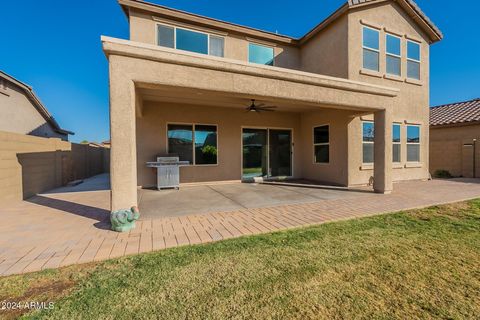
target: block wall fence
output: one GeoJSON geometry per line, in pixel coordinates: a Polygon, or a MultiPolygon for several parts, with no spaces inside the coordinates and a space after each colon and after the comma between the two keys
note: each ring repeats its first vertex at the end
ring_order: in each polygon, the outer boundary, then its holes
{"type": "Polygon", "coordinates": [[[110,150],[106,148],[95,147],[63,141],[57,138],[44,138],[19,134],[0,131],[0,202],[4,203],[24,200],[44,191],[63,186],[72,181],[86,178],[109,171],[109,160],[110,150]]]}

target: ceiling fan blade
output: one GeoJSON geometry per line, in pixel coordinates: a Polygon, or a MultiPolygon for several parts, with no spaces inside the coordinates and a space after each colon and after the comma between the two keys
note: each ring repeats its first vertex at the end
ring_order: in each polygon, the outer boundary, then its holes
{"type": "Polygon", "coordinates": [[[257,111],[260,112],[273,112],[276,110],[271,109],[261,108],[257,108],[257,111]]]}
{"type": "Polygon", "coordinates": [[[274,106],[262,106],[264,107],[259,107],[257,108],[266,109],[275,109],[278,107],[274,106]]]}
{"type": "Polygon", "coordinates": [[[266,105],[263,103],[261,103],[254,106],[258,107],[262,107],[266,105]]]}

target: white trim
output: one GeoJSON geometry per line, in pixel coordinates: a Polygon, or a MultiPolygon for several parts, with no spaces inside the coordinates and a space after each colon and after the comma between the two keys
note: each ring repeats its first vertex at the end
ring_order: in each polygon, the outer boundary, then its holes
{"type": "MultiPolygon", "coordinates": [[[[364,152],[363,145],[366,144],[370,144],[374,145],[374,141],[364,141],[363,138],[364,137],[363,126],[364,123],[371,123],[374,125],[374,121],[370,120],[362,120],[362,124],[361,131],[362,132],[361,136],[362,148],[362,167],[369,166],[369,165],[373,165],[374,161],[373,159],[373,162],[363,162],[363,150],[364,152]]],[[[373,126],[374,129],[375,126],[373,126]]]]}
{"type": "Polygon", "coordinates": [[[248,41],[247,44],[247,62],[251,64],[259,65],[270,66],[270,65],[265,64],[261,64],[253,62],[250,61],[250,44],[252,44],[263,47],[267,48],[271,48],[273,51],[273,65],[271,66],[276,66],[275,47],[263,44],[258,42],[252,41],[248,41]]]}
{"type": "MultiPolygon", "coordinates": [[[[210,37],[212,36],[220,38],[223,38],[223,56],[218,58],[224,58],[225,56],[225,36],[219,35],[219,34],[204,32],[206,31],[201,31],[184,27],[179,27],[173,24],[171,24],[156,22],[155,25],[155,30],[156,39],[155,43],[159,46],[160,46],[159,41],[159,36],[158,32],[159,30],[159,26],[163,26],[171,28],[175,29],[174,30],[174,47],[173,49],[190,52],[198,53],[193,51],[178,49],[177,48],[177,29],[185,30],[191,32],[203,34],[207,36],[207,54],[205,55],[212,56],[210,50],[210,37]]],[[[205,54],[203,53],[199,53],[200,54],[205,54]]],[[[213,57],[217,57],[219,56],[215,56],[213,57]]]]}
{"type": "MultiPolygon", "coordinates": [[[[421,42],[410,40],[407,39],[406,44],[406,59],[407,63],[406,70],[406,79],[409,80],[419,81],[422,79],[421,74],[422,69],[421,60],[422,56],[421,51],[421,42]],[[419,67],[419,75],[418,79],[416,78],[412,78],[408,76],[408,62],[418,63],[419,67]],[[408,45],[409,43],[413,43],[418,45],[419,49],[419,60],[413,59],[414,58],[409,58],[408,53],[408,45]]],[[[405,82],[410,82],[408,81],[407,81],[405,82]]]]}
{"type": "Polygon", "coordinates": [[[406,157],[407,155],[406,162],[408,164],[412,164],[421,163],[421,153],[422,145],[421,147],[422,139],[422,126],[418,124],[408,124],[405,126],[406,134],[406,157]],[[408,158],[408,146],[411,145],[418,145],[419,147],[419,154],[418,152],[419,157],[418,160],[413,161],[409,161],[408,158]],[[418,127],[419,129],[419,142],[409,142],[408,139],[408,127],[418,127]]]}
{"type": "Polygon", "coordinates": [[[402,149],[403,151],[402,144],[402,124],[398,122],[393,122],[392,125],[392,161],[394,165],[397,164],[401,164],[402,162],[402,149]],[[400,145],[400,160],[398,161],[394,161],[393,156],[393,146],[396,145],[400,145]],[[398,142],[393,141],[394,137],[393,136],[393,127],[396,126],[397,124],[400,128],[400,141],[398,142]]]}
{"type": "Polygon", "coordinates": [[[312,129],[312,135],[313,155],[313,164],[316,165],[329,165],[331,161],[330,156],[330,127],[331,127],[329,123],[325,124],[322,124],[313,126],[312,129]],[[315,147],[318,146],[323,146],[325,145],[329,146],[328,147],[329,153],[329,161],[327,162],[316,162],[315,153],[315,147]],[[326,143],[315,143],[315,129],[317,128],[324,127],[327,126],[328,128],[328,142],[326,143]]]}
{"type": "Polygon", "coordinates": [[[169,155],[169,148],[168,125],[185,125],[192,126],[192,162],[191,167],[214,167],[219,166],[220,161],[219,160],[220,155],[220,151],[218,139],[219,136],[218,125],[216,124],[194,123],[182,122],[166,122],[166,150],[169,155]],[[216,135],[217,155],[216,164],[196,164],[195,151],[195,127],[198,126],[212,126],[216,127],[216,135]]]}
{"type": "Polygon", "coordinates": [[[385,35],[385,75],[397,77],[401,78],[402,76],[402,37],[386,32],[385,35]],[[399,68],[400,66],[400,72],[401,73],[397,74],[388,73],[388,63],[387,58],[388,56],[396,58],[400,60],[399,68]],[[389,53],[388,50],[388,36],[390,36],[399,40],[399,44],[400,54],[398,55],[393,53],[389,53]]]}
{"type": "Polygon", "coordinates": [[[294,178],[294,156],[295,152],[294,149],[295,145],[294,134],[294,128],[280,127],[251,126],[246,125],[240,127],[240,137],[241,141],[240,146],[240,161],[241,159],[240,174],[241,180],[243,180],[243,129],[253,129],[266,130],[267,134],[266,139],[267,137],[267,178],[275,178],[279,176],[269,176],[270,166],[270,159],[269,152],[270,154],[269,131],[272,130],[285,130],[291,132],[291,149],[290,147],[291,152],[290,157],[291,175],[285,178],[294,178]]]}
{"type": "Polygon", "coordinates": [[[380,72],[380,34],[381,28],[377,29],[366,25],[364,24],[361,29],[361,31],[362,37],[361,35],[362,43],[362,70],[367,70],[376,72],[380,72]],[[372,51],[378,53],[378,70],[373,70],[365,68],[364,63],[363,65],[364,59],[364,50],[372,51]],[[372,48],[364,45],[364,29],[369,29],[377,32],[378,34],[378,49],[372,48]]]}

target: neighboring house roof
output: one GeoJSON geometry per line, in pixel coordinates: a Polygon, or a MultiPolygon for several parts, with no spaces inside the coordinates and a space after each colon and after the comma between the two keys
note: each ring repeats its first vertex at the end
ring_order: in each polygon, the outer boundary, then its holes
{"type": "MultiPolygon", "coordinates": [[[[188,22],[192,22],[226,31],[237,32],[256,37],[263,38],[279,42],[294,44],[301,44],[307,41],[312,37],[349,10],[362,6],[384,2],[387,0],[350,0],[310,31],[300,38],[296,38],[267,31],[265,31],[220,20],[191,13],[140,0],[118,0],[126,15],[129,16],[128,8],[130,7],[142,10],[153,12],[162,16],[178,19],[188,22]]],[[[429,36],[431,43],[437,42],[443,38],[443,34],[427,16],[422,11],[414,1],[410,0],[395,0],[429,36]]]]}
{"type": "Polygon", "coordinates": [[[4,72],[0,70],[0,77],[14,84],[24,91],[25,94],[45,120],[50,124],[55,131],[61,134],[65,134],[74,135],[74,132],[62,129],[53,117],[46,108],[41,102],[34,92],[32,87],[18,80],[4,72]]]}
{"type": "Polygon", "coordinates": [[[474,122],[480,122],[480,98],[472,100],[463,102],[456,103],[437,106],[430,109],[430,126],[454,125],[455,124],[466,124],[474,122]]]}

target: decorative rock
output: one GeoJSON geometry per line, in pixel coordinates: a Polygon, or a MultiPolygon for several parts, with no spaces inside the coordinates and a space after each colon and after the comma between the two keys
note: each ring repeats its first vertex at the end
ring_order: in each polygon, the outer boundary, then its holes
{"type": "Polygon", "coordinates": [[[137,207],[132,207],[131,209],[127,209],[119,210],[111,212],[110,218],[112,226],[112,230],[119,232],[126,232],[131,230],[135,228],[135,221],[139,219],[140,215],[139,211],[137,207]]]}

